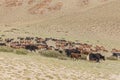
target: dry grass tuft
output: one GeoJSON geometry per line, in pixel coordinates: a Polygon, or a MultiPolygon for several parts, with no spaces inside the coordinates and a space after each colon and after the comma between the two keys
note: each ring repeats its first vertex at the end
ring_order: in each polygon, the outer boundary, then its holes
{"type": "Polygon", "coordinates": [[[0,46],[0,52],[14,52],[14,49],[10,48],[11,47],[6,47],[2,46],[1,48],[0,46]]]}
{"type": "Polygon", "coordinates": [[[56,51],[52,51],[50,50],[48,51],[44,51],[38,52],[43,56],[48,57],[57,58],[63,60],[67,60],[67,58],[65,54],[62,54],[56,51]]]}
{"type": "Polygon", "coordinates": [[[21,55],[27,55],[28,53],[28,51],[24,49],[19,49],[15,51],[16,54],[21,55]]]}
{"type": "Polygon", "coordinates": [[[118,60],[118,58],[113,56],[111,56],[106,58],[109,60],[118,60]]]}

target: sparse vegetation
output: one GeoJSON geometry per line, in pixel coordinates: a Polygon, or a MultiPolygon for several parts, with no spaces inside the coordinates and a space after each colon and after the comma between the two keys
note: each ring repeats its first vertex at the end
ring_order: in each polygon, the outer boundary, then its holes
{"type": "Polygon", "coordinates": [[[68,59],[67,58],[65,55],[60,53],[56,51],[52,51],[48,50],[50,51],[43,51],[39,52],[42,56],[49,57],[56,58],[64,60],[68,59]]]}
{"type": "Polygon", "coordinates": [[[24,32],[27,34],[29,34],[29,32],[24,32]]]}
{"type": "Polygon", "coordinates": [[[81,57],[82,60],[86,60],[87,56],[87,55],[82,54],[81,57]]]}
{"type": "Polygon", "coordinates": [[[106,58],[109,60],[118,60],[117,57],[111,56],[106,58]]]}
{"type": "Polygon", "coordinates": [[[6,35],[3,34],[0,36],[4,37],[6,35]]]}
{"type": "Polygon", "coordinates": [[[63,60],[68,60],[68,57],[66,56],[59,56],[58,59],[63,60]]]}
{"type": "Polygon", "coordinates": [[[9,47],[3,46],[1,47],[0,48],[0,52],[8,52],[17,54],[22,55],[27,55],[28,53],[28,51],[24,49],[14,49],[9,47]]]}
{"type": "Polygon", "coordinates": [[[2,46],[1,48],[0,46],[0,52],[14,52],[14,49],[10,48],[11,47],[6,47],[2,46]]]}
{"type": "Polygon", "coordinates": [[[11,31],[18,31],[20,30],[16,28],[12,28],[11,31]]]}
{"type": "Polygon", "coordinates": [[[16,54],[21,55],[27,55],[28,53],[29,52],[24,49],[19,49],[15,51],[16,54]]]}

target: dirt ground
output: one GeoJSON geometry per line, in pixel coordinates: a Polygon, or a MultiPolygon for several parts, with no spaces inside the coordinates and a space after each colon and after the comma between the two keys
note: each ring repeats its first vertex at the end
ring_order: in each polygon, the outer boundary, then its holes
{"type": "Polygon", "coordinates": [[[19,55],[11,53],[6,53],[0,52],[0,79],[3,80],[69,80],[67,79],[72,80],[119,80],[120,78],[120,68],[119,70],[120,62],[118,61],[110,61],[108,60],[104,62],[103,60],[101,63],[90,62],[82,60],[77,61],[69,60],[61,60],[52,58],[48,58],[41,56],[37,54],[23,55],[19,55]]]}

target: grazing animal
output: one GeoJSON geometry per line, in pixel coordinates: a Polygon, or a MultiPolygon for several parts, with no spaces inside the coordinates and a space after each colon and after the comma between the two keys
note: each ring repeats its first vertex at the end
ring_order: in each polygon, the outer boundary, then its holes
{"type": "Polygon", "coordinates": [[[25,49],[32,51],[34,51],[34,52],[39,48],[37,46],[33,45],[27,45],[26,44],[25,49]]]}
{"type": "Polygon", "coordinates": [[[112,56],[114,56],[118,58],[119,60],[120,56],[120,53],[116,52],[118,53],[112,53],[112,56]]]}
{"type": "Polygon", "coordinates": [[[82,56],[81,55],[76,53],[71,53],[71,58],[78,59],[82,56]]]}
{"type": "Polygon", "coordinates": [[[6,46],[6,43],[0,43],[0,46],[6,46]]]}
{"type": "Polygon", "coordinates": [[[71,55],[71,50],[69,49],[65,49],[65,52],[68,57],[71,55]]]}
{"type": "Polygon", "coordinates": [[[9,43],[13,41],[15,39],[8,39],[10,38],[4,40],[8,43],[9,43]]]}
{"type": "Polygon", "coordinates": [[[93,54],[95,53],[90,53],[88,58],[89,58],[90,61],[94,61],[95,59],[96,62],[100,62],[101,58],[103,60],[105,60],[105,56],[103,56],[99,53],[93,54]]]}
{"type": "Polygon", "coordinates": [[[75,49],[65,49],[65,52],[68,57],[71,56],[71,53],[76,53],[80,54],[81,53],[77,48],[75,49]]]}
{"type": "Polygon", "coordinates": [[[61,50],[57,51],[62,54],[64,52],[61,50]]]}

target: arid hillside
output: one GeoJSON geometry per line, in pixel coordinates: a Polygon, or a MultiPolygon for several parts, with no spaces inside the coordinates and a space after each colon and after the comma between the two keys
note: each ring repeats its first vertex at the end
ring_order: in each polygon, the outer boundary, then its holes
{"type": "Polygon", "coordinates": [[[71,14],[73,14],[77,12],[83,11],[83,10],[98,6],[99,5],[112,1],[114,0],[58,0],[60,1],[56,0],[1,0],[0,3],[0,12],[1,10],[0,17],[1,17],[0,22],[14,22],[33,20],[33,19],[36,20],[38,19],[43,20],[45,18],[47,18],[51,16],[52,17],[56,17],[54,18],[61,16],[71,14]]]}
{"type": "Polygon", "coordinates": [[[120,44],[120,0],[0,0],[0,80],[120,80],[120,58],[119,60],[120,44]],[[90,52],[97,53],[97,57],[96,54],[91,54],[95,56],[90,59],[90,56],[87,56],[90,52]],[[74,42],[79,42],[73,46],[70,44],[74,44],[74,42]],[[70,57],[66,57],[68,51],[70,57]],[[86,44],[77,44],[79,43],[88,43],[86,44]],[[74,53],[74,57],[70,54],[74,53]],[[102,59],[99,63],[99,59],[102,59]],[[66,50],[61,50],[61,48],[66,50]],[[95,61],[90,61],[94,59],[95,61]],[[82,54],[75,54],[80,53],[82,54]]]}
{"type": "Polygon", "coordinates": [[[81,42],[85,42],[95,44],[105,45],[106,47],[111,48],[117,47],[118,48],[120,47],[119,38],[120,40],[119,34],[120,36],[120,22],[119,24],[120,18],[120,4],[119,6],[120,1],[118,0],[1,0],[0,5],[0,24],[1,32],[0,30],[1,35],[5,35],[6,37],[27,36],[35,36],[48,37],[63,38],[71,40],[77,40],[81,42]]]}

